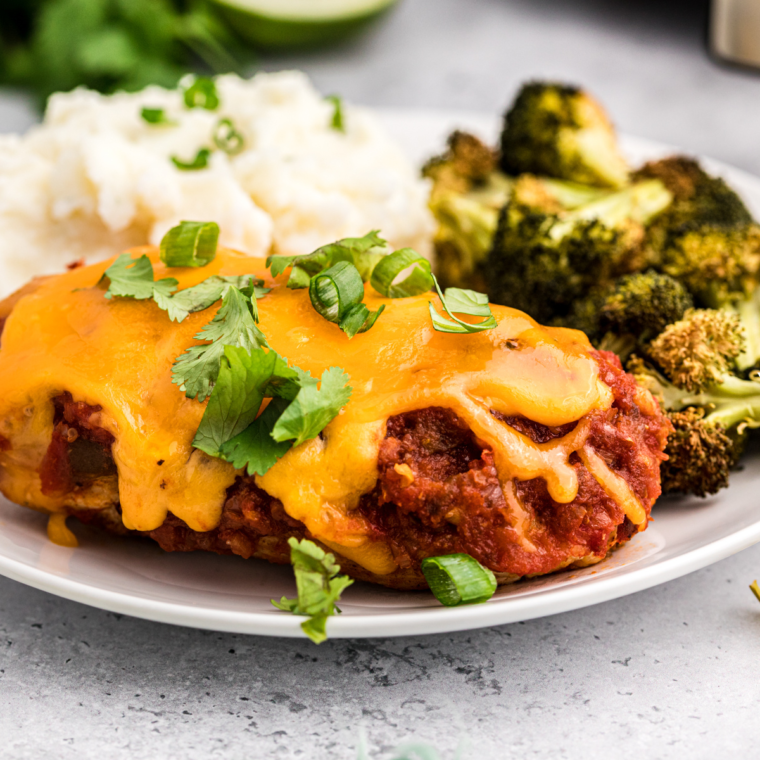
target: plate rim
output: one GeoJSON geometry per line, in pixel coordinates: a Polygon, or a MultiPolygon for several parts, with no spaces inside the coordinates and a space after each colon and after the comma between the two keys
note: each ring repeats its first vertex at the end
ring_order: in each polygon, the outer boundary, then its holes
{"type": "MultiPolygon", "coordinates": [[[[328,623],[329,638],[369,638],[434,634],[468,630],[523,621],[583,608],[615,599],[665,583],[710,565],[760,542],[760,517],[756,521],[721,538],[678,555],[637,568],[635,564],[628,570],[588,582],[565,586],[517,598],[495,598],[484,604],[453,608],[429,607],[370,614],[331,617],[328,623]]],[[[156,622],[224,632],[298,638],[306,638],[300,627],[303,618],[271,612],[246,612],[199,607],[184,603],[148,599],[137,594],[103,588],[35,567],[0,553],[0,575],[54,595],[100,609],[156,622]]],[[[380,108],[373,110],[384,123],[427,120],[438,125],[439,132],[457,122],[491,131],[499,117],[483,112],[430,109],[380,108]]],[[[684,151],[677,147],[653,140],[621,134],[623,148],[653,155],[684,151]]],[[[698,156],[715,173],[729,176],[745,185],[755,185],[760,202],[760,178],[718,160],[698,156]]]]}

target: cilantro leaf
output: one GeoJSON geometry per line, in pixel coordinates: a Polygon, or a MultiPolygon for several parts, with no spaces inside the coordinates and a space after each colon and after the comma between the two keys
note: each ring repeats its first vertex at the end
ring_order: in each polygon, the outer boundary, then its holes
{"type": "Polygon", "coordinates": [[[250,351],[263,347],[268,347],[265,336],[256,325],[253,314],[252,300],[234,286],[229,286],[223,298],[221,307],[214,317],[194,338],[211,342],[189,348],[174,361],[172,379],[189,398],[197,398],[201,402],[209,396],[218,376],[221,359],[225,346],[239,346],[250,351]]]}
{"type": "Polygon", "coordinates": [[[272,436],[278,442],[294,439],[294,447],[317,436],[348,402],[353,389],[347,385],[350,379],[340,367],[333,367],[323,372],[319,390],[315,384],[304,385],[273,427],[272,436]]]}
{"type": "Polygon", "coordinates": [[[291,537],[288,541],[291,548],[291,560],[295,576],[298,596],[295,600],[284,597],[279,601],[271,600],[272,604],[278,609],[300,615],[309,616],[309,620],[303,622],[301,627],[305,634],[315,643],[319,644],[326,640],[326,622],[328,617],[340,611],[336,605],[343,591],[352,584],[353,580],[344,575],[338,575],[340,567],[336,562],[333,554],[327,553],[314,543],[305,539],[300,541],[291,537]]]}
{"type": "Polygon", "coordinates": [[[498,324],[491,311],[487,295],[475,291],[456,288],[447,288],[445,294],[441,292],[438,282],[434,279],[435,288],[448,319],[439,313],[431,303],[429,303],[429,310],[434,329],[439,332],[454,333],[474,333],[495,328],[498,324]],[[454,312],[467,315],[485,317],[484,321],[474,324],[465,322],[454,316],[454,312]]]}
{"type": "MultiPolygon", "coordinates": [[[[168,296],[159,293],[153,297],[160,308],[167,311],[169,317],[171,321],[182,322],[191,313],[205,310],[222,298],[230,286],[243,290],[250,286],[252,279],[249,275],[225,277],[217,275],[213,275],[197,285],[190,287],[168,296]]],[[[263,295],[261,288],[256,291],[257,296],[263,295]]]]}
{"type": "Polygon", "coordinates": [[[279,398],[273,398],[262,414],[251,423],[247,428],[221,446],[221,455],[237,469],[246,467],[248,475],[263,475],[293,446],[290,441],[278,442],[273,439],[271,434],[275,424],[288,405],[288,400],[279,398]]]}
{"type": "Polygon", "coordinates": [[[101,280],[107,277],[110,281],[109,287],[104,296],[109,299],[115,296],[133,298],[137,300],[144,300],[152,298],[156,295],[167,297],[177,288],[178,282],[175,278],[165,278],[158,281],[154,281],[153,267],[147,255],[143,255],[137,259],[133,259],[127,252],[118,256],[114,263],[105,271],[101,280]]]}
{"type": "Polygon", "coordinates": [[[274,369],[276,354],[259,348],[250,352],[244,348],[227,345],[222,347],[223,355],[220,360],[218,376],[202,419],[193,441],[193,446],[212,456],[220,457],[224,445],[247,428],[255,420],[263,399],[263,392],[274,369]]]}

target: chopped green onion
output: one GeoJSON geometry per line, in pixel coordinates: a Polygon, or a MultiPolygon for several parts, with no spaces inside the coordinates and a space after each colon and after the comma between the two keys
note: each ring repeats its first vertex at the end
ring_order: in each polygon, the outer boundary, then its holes
{"type": "Polygon", "coordinates": [[[324,98],[329,102],[332,103],[334,108],[330,124],[332,129],[345,133],[345,127],[343,107],[343,102],[341,97],[337,95],[329,95],[324,98]]]}
{"type": "Polygon", "coordinates": [[[297,256],[274,255],[267,258],[266,265],[270,270],[273,277],[277,277],[289,267],[293,267],[287,283],[287,288],[296,289],[308,287],[312,276],[341,261],[347,261],[355,265],[364,282],[369,280],[371,273],[375,266],[390,250],[386,241],[379,237],[378,231],[375,230],[360,238],[345,238],[326,245],[309,254],[297,256]]]}
{"type": "Polygon", "coordinates": [[[364,295],[364,286],[360,273],[354,265],[346,261],[339,261],[338,263],[312,277],[309,284],[309,295],[314,308],[324,319],[337,324],[351,339],[358,333],[370,329],[382,311],[383,307],[373,314],[362,302],[364,295]]]}
{"type": "Polygon", "coordinates": [[[177,122],[167,117],[164,110],[165,109],[144,107],[141,111],[141,117],[146,122],[153,125],[176,125],[177,122]]]}
{"type": "Polygon", "coordinates": [[[214,130],[213,139],[215,145],[221,150],[230,155],[236,155],[244,149],[245,143],[243,135],[235,129],[234,125],[231,119],[227,118],[222,118],[217,124],[214,130]]]}
{"type": "Polygon", "coordinates": [[[186,162],[174,156],[171,157],[171,160],[178,169],[187,171],[203,169],[207,167],[211,152],[208,148],[201,148],[191,162],[186,162]]]}
{"type": "Polygon", "coordinates": [[[496,591],[497,583],[493,573],[468,554],[459,553],[424,559],[421,564],[422,571],[432,592],[444,606],[457,606],[463,604],[475,604],[484,602],[491,598],[496,591]]]}
{"type": "Polygon", "coordinates": [[[220,100],[213,80],[206,77],[196,77],[184,90],[183,96],[185,105],[188,109],[199,108],[203,108],[209,110],[214,110],[220,105],[220,100]]]}
{"type": "Polygon", "coordinates": [[[750,586],[750,588],[757,599],[760,601],[760,587],[756,579],[750,586]]]}
{"type": "Polygon", "coordinates": [[[441,293],[437,280],[435,280],[435,288],[444,309],[450,319],[445,318],[437,312],[432,303],[429,304],[429,310],[435,331],[461,334],[478,332],[495,328],[498,324],[491,312],[489,303],[486,295],[475,291],[456,288],[447,288],[445,294],[441,293]],[[482,322],[471,324],[463,321],[454,316],[453,312],[473,316],[479,316],[486,317],[482,322]]]}
{"type": "Polygon", "coordinates": [[[214,222],[204,222],[182,221],[180,224],[170,229],[163,237],[160,244],[160,258],[168,267],[200,267],[209,264],[216,256],[219,233],[219,226],[214,222]]]}
{"type": "Polygon", "coordinates": [[[411,248],[403,248],[385,256],[377,263],[372,272],[370,282],[373,288],[380,294],[389,298],[403,298],[418,295],[430,290],[433,286],[435,281],[430,268],[430,263],[423,257],[411,248]],[[401,282],[396,285],[392,283],[404,270],[414,265],[414,270],[401,282]]]}

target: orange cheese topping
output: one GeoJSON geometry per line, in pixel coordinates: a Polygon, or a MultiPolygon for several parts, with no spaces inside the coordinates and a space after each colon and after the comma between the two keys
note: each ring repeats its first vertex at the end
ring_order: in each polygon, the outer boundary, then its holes
{"type": "MultiPolygon", "coordinates": [[[[340,366],[351,376],[352,400],[319,437],[293,449],[256,483],[281,502],[290,516],[304,522],[313,535],[374,573],[391,573],[396,565],[386,545],[368,541],[365,522],[354,511],[361,496],[376,483],[378,448],[389,416],[432,406],[448,407],[465,420],[477,437],[493,448],[508,504],[513,505],[515,525],[524,519],[511,487],[512,479],[544,478],[555,501],[566,503],[576,496],[578,483],[568,457],[584,448],[588,426],[581,423],[566,437],[539,445],[495,418],[489,410],[526,417],[552,427],[579,420],[593,410],[609,408],[613,396],[601,380],[586,337],[576,331],[541,327],[523,313],[494,305],[498,328],[469,336],[435,332],[427,310],[433,294],[404,299],[383,299],[368,286],[365,301],[372,311],[384,302],[386,310],[371,330],[352,339],[315,313],[306,290],[288,290],[281,281],[273,283],[262,261],[221,250],[210,266],[167,270],[151,246],[131,252],[150,255],[157,279],[172,275],[184,289],[214,275],[255,274],[274,290],[259,301],[260,325],[273,349],[317,378],[328,366],[340,366]]],[[[216,306],[174,324],[153,302],[104,298],[103,289],[94,287],[110,261],[53,277],[17,303],[3,331],[0,355],[0,433],[11,441],[11,450],[0,453],[0,486],[14,501],[54,512],[63,510],[68,499],[41,495],[37,470],[51,436],[53,421],[52,397],[66,390],[77,400],[102,407],[100,424],[114,435],[113,453],[119,476],[119,496],[125,526],[145,531],[159,527],[169,511],[200,532],[217,526],[227,490],[237,474],[231,465],[191,448],[205,405],[187,398],[171,380],[171,365],[215,312],[216,306]]],[[[608,492],[622,498],[631,519],[640,518],[638,503],[622,481],[597,457],[590,469],[608,492]]]]}

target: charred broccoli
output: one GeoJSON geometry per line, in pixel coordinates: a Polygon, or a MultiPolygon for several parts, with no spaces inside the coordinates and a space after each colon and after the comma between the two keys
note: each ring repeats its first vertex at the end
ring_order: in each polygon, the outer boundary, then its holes
{"type": "Polygon", "coordinates": [[[692,293],[699,305],[717,308],[748,297],[757,285],[757,276],[760,265],[760,229],[738,196],[722,179],[708,176],[695,160],[676,156],[645,165],[635,176],[640,179],[660,179],[673,195],[673,203],[648,230],[646,248],[650,263],[683,283],[692,293]]]}
{"type": "Polygon", "coordinates": [[[488,258],[489,296],[492,301],[524,310],[540,322],[568,325],[575,303],[593,291],[608,287],[619,275],[638,270],[646,223],[670,204],[671,195],[658,180],[647,180],[601,197],[567,211],[544,203],[539,207],[526,205],[525,196],[516,195],[503,209],[488,258]]]}
{"type": "Polygon", "coordinates": [[[636,348],[658,336],[668,325],[681,319],[687,310],[693,306],[693,300],[687,290],[675,279],[652,270],[646,272],[624,275],[605,289],[598,289],[587,297],[576,301],[564,324],[584,331],[598,348],[616,352],[624,362],[636,348]]]}
{"type": "Polygon", "coordinates": [[[629,168],[619,150],[613,126],[603,108],[589,95],[579,88],[562,84],[545,82],[533,82],[525,85],[506,114],[501,139],[501,168],[508,175],[531,173],[602,187],[620,188],[628,182],[629,168]]]}
{"type": "Polygon", "coordinates": [[[736,315],[720,310],[689,310],[681,321],[671,325],[646,348],[647,356],[657,367],[637,357],[632,358],[628,367],[640,384],[650,390],[662,405],[675,428],[666,449],[669,459],[661,469],[663,491],[692,493],[704,496],[727,486],[729,474],[741,455],[748,428],[760,426],[760,384],[737,377],[730,372],[744,345],[743,329],[736,315]]]}
{"type": "Polygon", "coordinates": [[[507,200],[511,187],[511,181],[496,169],[497,154],[476,137],[458,130],[450,136],[446,153],[429,161],[423,168],[423,175],[433,181],[430,199],[430,207],[439,224],[435,239],[437,274],[441,285],[463,287],[484,291],[485,287],[481,266],[487,255],[497,224],[499,212],[507,200]]]}

